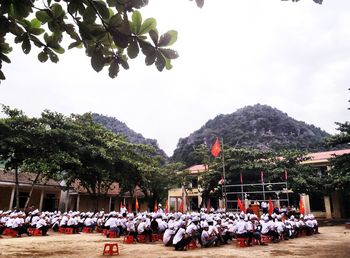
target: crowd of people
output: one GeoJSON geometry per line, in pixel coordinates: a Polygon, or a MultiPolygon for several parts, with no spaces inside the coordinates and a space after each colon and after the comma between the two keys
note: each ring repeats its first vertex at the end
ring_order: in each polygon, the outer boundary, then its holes
{"type": "Polygon", "coordinates": [[[266,244],[261,240],[266,235],[275,243],[282,239],[287,240],[304,234],[309,235],[318,233],[318,222],[312,214],[296,216],[286,214],[275,209],[273,214],[264,213],[259,217],[248,209],[244,212],[237,213],[227,212],[223,210],[193,212],[185,214],[177,212],[166,214],[160,205],[156,212],[128,213],[124,206],[119,212],[114,211],[107,213],[103,211],[97,212],[87,212],[71,211],[62,213],[58,211],[52,212],[42,212],[35,210],[27,214],[20,211],[0,211],[0,237],[7,228],[13,230],[19,238],[22,234],[30,235],[30,229],[38,229],[44,237],[50,228],[54,231],[59,231],[59,228],[72,228],[73,233],[80,233],[84,227],[101,232],[106,228],[109,233],[114,232],[117,236],[126,235],[132,235],[137,242],[141,234],[145,239],[151,242],[153,234],[161,235],[164,246],[172,246],[177,250],[184,250],[190,242],[198,243],[203,247],[223,245],[236,238],[246,239],[248,247],[253,242],[262,245],[266,244]]]}

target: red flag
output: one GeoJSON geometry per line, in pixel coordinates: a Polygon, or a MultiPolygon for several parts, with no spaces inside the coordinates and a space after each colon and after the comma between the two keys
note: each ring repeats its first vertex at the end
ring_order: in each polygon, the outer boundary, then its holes
{"type": "Polygon", "coordinates": [[[300,197],[299,206],[299,210],[300,214],[304,214],[303,215],[305,214],[305,209],[304,205],[301,194],[300,197]]]}
{"type": "Polygon", "coordinates": [[[139,211],[139,206],[138,199],[136,196],[135,206],[135,210],[138,211],[139,211]]]}
{"type": "Polygon", "coordinates": [[[245,209],[244,204],[243,203],[240,199],[238,196],[237,205],[241,212],[243,211],[244,213],[245,209]]]}
{"type": "Polygon", "coordinates": [[[274,209],[272,199],[271,201],[271,197],[269,200],[269,203],[268,212],[270,216],[272,214],[274,209]]]}
{"type": "Polygon", "coordinates": [[[240,181],[242,185],[243,183],[243,179],[242,172],[240,172],[240,181]]]}
{"type": "Polygon", "coordinates": [[[158,200],[155,200],[154,207],[154,212],[156,212],[158,210],[157,201],[158,200]]]}
{"type": "Polygon", "coordinates": [[[218,138],[216,138],[216,140],[212,148],[211,152],[214,157],[217,157],[219,154],[221,150],[220,145],[218,138]]]}
{"type": "Polygon", "coordinates": [[[261,181],[263,184],[264,180],[264,175],[262,170],[261,172],[261,181]]]}
{"type": "Polygon", "coordinates": [[[287,181],[288,177],[288,173],[286,169],[285,171],[285,181],[287,181]]]}
{"type": "Polygon", "coordinates": [[[168,201],[167,199],[165,206],[165,213],[168,213],[168,201]]]}
{"type": "Polygon", "coordinates": [[[179,209],[179,212],[183,213],[184,207],[184,203],[182,199],[181,201],[179,209]]]}

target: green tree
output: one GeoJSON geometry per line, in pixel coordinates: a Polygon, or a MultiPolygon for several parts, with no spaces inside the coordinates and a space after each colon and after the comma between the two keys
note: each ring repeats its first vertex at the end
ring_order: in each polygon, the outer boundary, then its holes
{"type": "Polygon", "coordinates": [[[110,78],[114,78],[118,75],[120,68],[129,69],[128,58],[136,58],[140,51],[145,55],[145,65],[155,65],[159,71],[172,68],[171,60],[178,57],[178,52],[168,48],[177,41],[177,31],[171,30],[160,36],[156,28],[158,22],[153,18],[143,19],[141,14],[138,10],[148,4],[148,0],[54,0],[46,0],[42,1],[34,0],[23,0],[19,1],[9,0],[2,0],[0,6],[0,80],[4,80],[5,76],[1,69],[2,61],[10,63],[8,55],[12,50],[11,44],[7,43],[7,35],[12,34],[15,38],[15,43],[20,44],[24,53],[28,54],[34,45],[41,50],[38,55],[39,62],[45,62],[49,59],[56,64],[59,60],[58,55],[66,52],[62,44],[63,39],[68,36],[72,41],[67,49],[76,47],[85,49],[86,53],[90,58],[93,69],[98,72],[107,66],[110,78]]]}
{"type": "MultiPolygon", "coordinates": [[[[152,18],[143,19],[139,10],[148,4],[148,0],[41,0],[2,0],[0,4],[0,80],[4,80],[5,76],[2,70],[2,62],[10,63],[9,54],[12,50],[12,44],[7,43],[6,36],[11,33],[15,38],[15,43],[20,44],[24,53],[28,54],[34,45],[41,50],[38,55],[39,62],[45,62],[49,59],[56,64],[59,60],[58,54],[62,54],[66,51],[62,45],[63,39],[68,36],[72,41],[67,49],[76,47],[85,49],[87,54],[91,59],[91,64],[94,70],[99,72],[107,65],[109,72],[109,77],[114,78],[118,75],[120,68],[129,69],[128,58],[136,58],[140,51],[145,55],[145,65],[155,65],[159,71],[172,68],[171,60],[178,57],[178,52],[168,48],[177,40],[177,31],[171,30],[159,36],[156,26],[156,20],[152,18]]],[[[203,7],[205,0],[196,0],[197,7],[203,7]]],[[[316,3],[321,4],[323,0],[312,0],[316,3]]],[[[295,3],[300,0],[291,0],[295,3]]]]}
{"type": "MultiPolygon", "coordinates": [[[[336,191],[340,191],[350,195],[350,154],[345,154],[338,156],[331,158],[331,167],[330,171],[327,171],[327,177],[328,185],[327,185],[330,190],[336,191]]],[[[338,126],[337,130],[341,132],[327,139],[327,143],[332,147],[339,146],[348,146],[350,143],[350,124],[348,121],[344,123],[336,123],[338,126]]]]}
{"type": "Polygon", "coordinates": [[[5,164],[5,170],[13,170],[15,174],[16,209],[19,209],[19,184],[18,175],[27,158],[34,158],[35,154],[35,147],[36,137],[38,134],[38,120],[27,117],[21,110],[13,109],[3,105],[2,108],[2,112],[6,117],[0,120],[0,160],[5,164]]]}

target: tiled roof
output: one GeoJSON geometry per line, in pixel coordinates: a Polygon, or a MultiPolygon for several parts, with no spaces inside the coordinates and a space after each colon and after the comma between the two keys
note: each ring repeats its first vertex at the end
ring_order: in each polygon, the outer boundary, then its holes
{"type": "MultiPolygon", "coordinates": [[[[32,184],[36,176],[36,174],[35,173],[23,172],[19,172],[18,175],[18,180],[20,184],[32,184]]],[[[14,171],[5,171],[0,169],[0,182],[13,183],[15,182],[15,175],[14,171]]],[[[55,186],[59,186],[59,182],[51,179],[46,180],[41,177],[40,176],[37,184],[40,185],[55,186]]]]}
{"type": "Polygon", "coordinates": [[[191,174],[194,173],[200,173],[206,171],[208,168],[209,167],[203,164],[199,164],[201,165],[194,165],[186,169],[189,170],[191,174]]]}
{"type": "Polygon", "coordinates": [[[306,156],[309,157],[310,157],[312,161],[319,161],[323,160],[326,161],[329,159],[335,157],[333,156],[337,156],[345,154],[350,154],[350,149],[345,149],[341,150],[337,150],[324,152],[311,153],[306,156]]]}

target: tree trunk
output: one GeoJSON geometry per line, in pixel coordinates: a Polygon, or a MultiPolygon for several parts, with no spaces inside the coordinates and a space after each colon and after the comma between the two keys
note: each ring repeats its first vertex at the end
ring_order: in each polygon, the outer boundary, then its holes
{"type": "Polygon", "coordinates": [[[38,179],[41,173],[42,172],[38,172],[36,175],[36,176],[33,182],[32,183],[30,191],[25,204],[24,209],[27,209],[29,204],[32,193],[33,193],[34,187],[35,186],[38,179]]]}
{"type": "Polygon", "coordinates": [[[18,173],[18,167],[15,167],[15,182],[16,198],[16,205],[15,209],[18,210],[19,210],[20,206],[19,208],[19,188],[18,173]]]}

